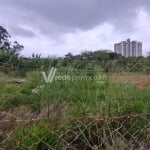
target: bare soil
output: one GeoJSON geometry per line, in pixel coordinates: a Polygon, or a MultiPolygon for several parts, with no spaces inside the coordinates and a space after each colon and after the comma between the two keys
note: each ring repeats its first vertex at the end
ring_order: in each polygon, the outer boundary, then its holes
{"type": "Polygon", "coordinates": [[[132,83],[138,87],[142,89],[150,89],[150,75],[139,74],[131,73],[119,73],[117,74],[113,74],[111,75],[111,79],[118,82],[128,82],[132,83]]]}

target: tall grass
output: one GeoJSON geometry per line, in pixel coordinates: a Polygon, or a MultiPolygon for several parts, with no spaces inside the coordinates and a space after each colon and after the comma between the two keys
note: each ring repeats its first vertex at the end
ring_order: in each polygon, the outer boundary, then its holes
{"type": "MultiPolygon", "coordinates": [[[[130,83],[118,83],[110,79],[108,74],[104,81],[80,79],[72,80],[56,80],[54,79],[52,83],[45,83],[41,71],[35,71],[26,73],[26,78],[27,82],[20,84],[9,83],[10,77],[0,73],[0,110],[7,111],[7,109],[22,106],[29,107],[34,112],[38,111],[40,117],[46,114],[49,120],[46,121],[32,122],[16,128],[12,139],[6,144],[7,149],[14,148],[23,150],[28,149],[33,149],[37,150],[44,149],[65,149],[69,148],[80,149],[118,149],[120,150],[125,148],[128,142],[133,144],[129,148],[135,149],[137,144],[133,143],[133,137],[130,135],[139,136],[136,140],[143,141],[149,135],[149,131],[147,125],[150,117],[146,117],[143,119],[126,118],[127,122],[123,119],[111,120],[112,117],[116,117],[122,115],[137,114],[150,112],[150,92],[146,89],[139,89],[130,83]],[[147,134],[141,133],[142,129],[146,129],[147,134]],[[51,118],[54,113],[55,117],[51,118]]],[[[97,68],[93,68],[93,70],[76,70],[71,67],[69,68],[64,68],[58,69],[56,76],[78,76],[85,77],[101,76],[102,74],[97,68]]],[[[18,108],[18,113],[20,113],[18,108]]]]}
{"type": "Polygon", "coordinates": [[[105,80],[101,81],[93,80],[88,80],[83,77],[100,76],[99,77],[103,75],[99,70],[95,70],[95,67],[92,71],[86,70],[76,70],[70,67],[71,68],[62,68],[57,70],[56,76],[71,76],[82,77],[84,79],[79,78],[72,80],[58,80],[54,79],[52,83],[45,83],[41,72],[39,71],[33,72],[29,72],[26,76],[27,82],[23,84],[19,85],[7,83],[10,77],[5,77],[2,73],[0,79],[1,83],[0,90],[1,90],[0,97],[0,104],[1,108],[17,106],[26,105],[36,110],[41,110],[45,106],[58,100],[61,106],[61,102],[66,101],[70,106],[68,109],[68,114],[71,115],[71,113],[75,115],[79,114],[94,113],[99,112],[104,115],[109,115],[111,108],[111,114],[113,115],[127,113],[135,112],[139,113],[149,111],[150,104],[149,102],[150,94],[149,90],[144,89],[142,90],[129,83],[117,83],[111,80],[107,74],[105,80]],[[44,85],[42,89],[40,89],[36,94],[32,91],[41,85],[44,85]]]}

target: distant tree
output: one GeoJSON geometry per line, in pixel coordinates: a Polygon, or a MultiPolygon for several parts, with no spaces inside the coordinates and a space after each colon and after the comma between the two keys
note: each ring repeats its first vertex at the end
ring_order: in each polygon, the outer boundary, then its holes
{"type": "Polygon", "coordinates": [[[67,66],[69,64],[73,61],[73,57],[74,58],[72,53],[67,53],[69,54],[66,54],[62,64],[64,65],[62,66],[67,66]]]}
{"type": "Polygon", "coordinates": [[[25,46],[21,45],[16,41],[12,44],[12,46],[11,50],[16,54],[19,55],[20,51],[22,51],[24,47],[25,46]]]}
{"type": "Polygon", "coordinates": [[[65,58],[70,60],[73,59],[73,54],[71,53],[69,53],[65,55],[65,58]]]}
{"type": "Polygon", "coordinates": [[[109,60],[113,60],[119,58],[121,56],[119,54],[111,52],[110,54],[109,52],[109,60]]]}
{"type": "Polygon", "coordinates": [[[10,35],[6,29],[4,27],[0,26],[0,50],[6,51],[10,51],[14,54],[20,55],[19,54],[19,53],[24,47],[24,46],[19,44],[17,41],[11,42],[10,39],[11,36],[10,35]]]}
{"type": "Polygon", "coordinates": [[[1,26],[0,27],[0,49],[3,50],[9,50],[10,48],[10,43],[9,38],[11,37],[7,30],[1,26]]]}
{"type": "Polygon", "coordinates": [[[99,61],[107,61],[109,58],[109,53],[107,51],[103,51],[100,50],[96,51],[94,53],[94,58],[99,61]]]}
{"type": "Polygon", "coordinates": [[[13,70],[17,70],[16,69],[21,61],[22,61],[20,56],[19,55],[20,51],[24,48],[22,44],[21,46],[17,41],[14,42],[10,41],[10,37],[11,37],[7,30],[4,27],[0,26],[0,70],[5,72],[6,73],[7,73],[13,70]]]}
{"type": "Polygon", "coordinates": [[[81,53],[81,59],[84,60],[92,60],[93,58],[93,52],[89,51],[85,51],[81,53]]]}

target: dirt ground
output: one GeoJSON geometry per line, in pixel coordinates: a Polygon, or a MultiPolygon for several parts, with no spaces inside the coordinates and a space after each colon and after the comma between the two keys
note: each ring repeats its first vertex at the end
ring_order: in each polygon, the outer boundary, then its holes
{"type": "Polygon", "coordinates": [[[138,87],[142,89],[150,89],[150,75],[139,74],[131,73],[120,73],[116,74],[112,74],[111,76],[111,80],[112,79],[118,82],[130,82],[134,84],[138,87]]]}

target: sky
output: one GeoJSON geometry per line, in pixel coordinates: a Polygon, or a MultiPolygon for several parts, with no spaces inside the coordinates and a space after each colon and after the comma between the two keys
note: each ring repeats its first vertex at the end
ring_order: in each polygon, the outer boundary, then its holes
{"type": "Polygon", "coordinates": [[[113,51],[114,43],[119,42],[131,37],[131,40],[135,40],[143,42],[143,56],[150,50],[150,1],[148,0],[0,0],[0,25],[7,29],[7,30],[11,35],[11,40],[17,40],[20,44],[24,45],[24,50],[20,53],[25,56],[31,56],[33,52],[37,54],[42,54],[43,57],[48,56],[63,56],[69,52],[73,54],[78,54],[86,50],[88,51],[93,50],[108,49],[113,51]]]}

